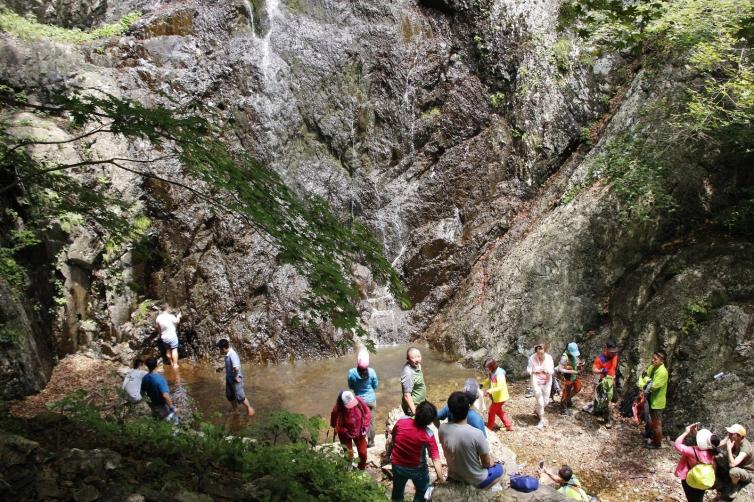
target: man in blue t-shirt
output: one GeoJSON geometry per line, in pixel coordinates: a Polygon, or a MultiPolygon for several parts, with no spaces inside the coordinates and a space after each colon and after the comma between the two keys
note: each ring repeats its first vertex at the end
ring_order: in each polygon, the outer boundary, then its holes
{"type": "Polygon", "coordinates": [[[146,393],[149,398],[153,413],[163,420],[176,411],[170,395],[168,383],[164,377],[160,374],[155,372],[158,362],[156,358],[152,357],[147,359],[146,363],[149,373],[143,377],[141,385],[141,393],[146,393]]]}
{"type": "MultiPolygon", "coordinates": [[[[485,423],[482,417],[473,406],[469,410],[466,418],[468,425],[469,425],[479,430],[483,433],[485,438],[487,437],[485,423]]],[[[450,412],[448,405],[447,404],[438,411],[437,417],[438,421],[447,420],[450,422],[455,422],[454,418],[450,412]]],[[[476,393],[468,391],[463,391],[469,401],[472,403],[477,399],[476,393]]]]}

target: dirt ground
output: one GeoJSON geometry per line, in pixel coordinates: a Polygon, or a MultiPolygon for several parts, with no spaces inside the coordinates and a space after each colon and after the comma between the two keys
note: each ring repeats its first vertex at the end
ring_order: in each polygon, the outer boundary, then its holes
{"type": "Polygon", "coordinates": [[[537,419],[533,412],[535,399],[525,397],[527,383],[515,383],[510,386],[511,399],[505,408],[517,427],[512,433],[502,430],[498,433],[505,444],[517,454],[519,464],[527,464],[521,469],[528,474],[534,474],[540,461],[544,461],[549,471],[555,473],[563,463],[570,466],[591,494],[604,502],[675,501],[685,501],[680,483],[673,473],[679,458],[671,443],[667,437],[660,450],[649,450],[643,447],[642,428],[613,412],[612,428],[607,428],[595,417],[581,411],[581,407],[589,402],[593,394],[592,386],[588,385],[574,399],[573,415],[565,416],[559,415],[559,405],[551,403],[546,411],[549,424],[543,431],[536,428],[537,419]]]}
{"type": "MultiPolygon", "coordinates": [[[[666,438],[662,448],[658,450],[649,450],[642,447],[641,428],[614,412],[612,426],[608,429],[594,417],[579,410],[594,396],[592,386],[588,384],[574,399],[573,415],[560,416],[558,405],[551,403],[547,410],[548,426],[542,430],[536,428],[537,419],[533,413],[535,399],[525,397],[527,382],[509,384],[511,398],[506,407],[506,411],[514,421],[515,430],[511,432],[503,430],[497,432],[503,443],[516,453],[522,473],[535,474],[537,466],[541,460],[552,473],[563,464],[569,464],[590,493],[603,502],[681,502],[685,500],[680,483],[672,474],[679,458],[671,443],[674,438],[666,438]]],[[[121,402],[118,392],[122,378],[117,364],[77,354],[66,357],[55,368],[50,382],[41,393],[8,404],[12,414],[21,417],[31,417],[47,410],[48,404],[61,399],[76,390],[85,390],[91,403],[110,410],[121,402]]],[[[752,502],[754,498],[750,488],[738,497],[739,502],[752,502]]],[[[376,481],[383,476],[374,464],[369,472],[376,481]]],[[[708,493],[706,500],[712,500],[712,493],[708,493]]],[[[409,483],[407,494],[412,491],[409,483]]]]}

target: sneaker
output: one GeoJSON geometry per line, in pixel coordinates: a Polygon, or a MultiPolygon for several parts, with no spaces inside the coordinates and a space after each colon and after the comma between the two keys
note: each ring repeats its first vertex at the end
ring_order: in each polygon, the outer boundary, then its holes
{"type": "Polygon", "coordinates": [[[651,444],[646,444],[643,446],[647,449],[660,449],[660,446],[658,445],[653,444],[649,443],[651,444]]]}
{"type": "Polygon", "coordinates": [[[525,398],[529,398],[534,397],[535,394],[531,388],[527,388],[525,395],[525,398]]]}
{"type": "Polygon", "coordinates": [[[545,422],[542,420],[540,420],[536,427],[540,429],[543,429],[545,426],[545,422]]]}

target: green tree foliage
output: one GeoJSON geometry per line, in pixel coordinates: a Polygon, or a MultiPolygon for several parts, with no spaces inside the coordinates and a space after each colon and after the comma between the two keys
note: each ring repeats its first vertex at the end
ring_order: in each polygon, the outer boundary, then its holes
{"type": "Polygon", "coordinates": [[[10,111],[30,111],[67,120],[75,135],[74,139],[57,141],[34,138],[20,139],[12,133],[8,122],[0,123],[0,197],[15,195],[36,211],[36,226],[42,227],[66,214],[84,215],[104,229],[110,242],[119,243],[135,241],[144,231],[146,225],[137,225],[133,207],[111,195],[97,182],[84,183],[66,174],[93,166],[108,166],[166,183],[188,192],[220,211],[233,214],[264,236],[277,248],[279,261],[291,264],[308,279],[310,291],[302,307],[308,322],[329,321],[336,327],[364,334],[355,305],[358,295],[349,274],[355,260],[369,266],[377,280],[385,284],[405,308],[409,304],[397,274],[382,254],[381,247],[365,225],[357,221],[346,222],[337,217],[323,199],[312,196],[296,196],[276,173],[243,152],[232,152],[223,140],[223,131],[198,114],[199,110],[189,107],[176,110],[159,107],[149,108],[139,103],[102,92],[81,93],[75,90],[50,96],[42,102],[33,102],[6,86],[0,89],[0,104],[7,117],[10,111]],[[90,140],[106,134],[147,141],[158,154],[148,158],[89,158],[76,162],[39,161],[30,154],[28,147],[90,140]],[[153,171],[154,163],[159,161],[179,161],[189,182],[166,178],[153,171]]]}
{"type": "MultiPolygon", "coordinates": [[[[637,113],[639,119],[632,130],[626,131],[606,148],[595,171],[607,176],[633,216],[650,217],[658,212],[672,211],[679,203],[673,190],[679,183],[679,165],[701,165],[706,169],[715,164],[734,165],[751,158],[754,147],[754,59],[751,54],[754,37],[754,3],[749,0],[689,0],[624,2],[620,0],[569,0],[562,5],[560,20],[561,30],[574,30],[597,55],[616,50],[637,58],[646,80],[675,78],[676,82],[662,90],[637,113]]],[[[733,226],[754,206],[754,199],[746,195],[744,187],[739,205],[726,220],[733,226]]]]}

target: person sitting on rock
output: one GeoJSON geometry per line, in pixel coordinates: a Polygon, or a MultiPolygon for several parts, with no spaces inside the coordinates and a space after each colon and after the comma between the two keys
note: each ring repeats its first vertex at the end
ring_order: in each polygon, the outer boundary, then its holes
{"type": "Polygon", "coordinates": [[[458,481],[464,482],[481,489],[501,490],[499,483],[503,476],[504,470],[501,464],[492,461],[489,445],[484,435],[478,430],[467,424],[467,417],[471,404],[467,395],[463,392],[453,392],[448,400],[448,408],[454,421],[440,425],[439,434],[448,467],[448,477],[458,481]]]}
{"type": "Polygon", "coordinates": [[[485,362],[484,366],[488,373],[488,377],[483,383],[483,387],[488,387],[484,394],[490,397],[491,401],[489,409],[487,427],[491,430],[495,430],[495,418],[499,417],[507,430],[514,431],[513,423],[505,412],[503,408],[509,397],[505,370],[499,366],[494,358],[490,358],[485,362]]]}
{"type": "Polygon", "coordinates": [[[171,415],[175,413],[175,407],[171,398],[168,384],[163,375],[155,372],[158,362],[156,358],[151,357],[146,360],[146,365],[149,373],[143,377],[141,385],[141,392],[147,394],[153,414],[161,419],[168,419],[171,415]]]}
{"type": "Polygon", "coordinates": [[[581,485],[580,481],[573,473],[572,468],[567,465],[563,465],[559,470],[557,475],[553,475],[543,467],[539,468],[540,479],[543,472],[558,486],[557,491],[563,495],[569,500],[574,500],[582,502],[591,502],[597,499],[588,495],[581,485]]]}
{"type": "Polygon", "coordinates": [[[718,499],[720,501],[729,501],[735,499],[739,491],[754,480],[754,450],[751,444],[745,437],[747,433],[746,429],[740,424],[735,424],[726,428],[727,436],[719,445],[720,453],[715,457],[718,499]]]}
{"type": "MultiPolygon", "coordinates": [[[[467,419],[467,423],[473,427],[479,430],[487,437],[485,423],[482,417],[474,406],[471,406],[468,412],[467,419]]],[[[477,381],[472,378],[466,380],[463,391],[471,403],[478,399],[479,391],[479,387],[477,381]]],[[[452,422],[453,418],[450,413],[447,403],[437,412],[437,420],[440,421],[448,420],[452,422]]]]}
{"type": "Polygon", "coordinates": [[[445,482],[436,440],[429,426],[437,417],[436,407],[428,401],[424,401],[416,406],[414,418],[404,416],[397,421],[393,427],[389,444],[389,453],[392,465],[393,481],[391,500],[403,502],[405,487],[409,479],[413,482],[415,490],[414,501],[419,502],[424,500],[424,495],[430,485],[429,471],[426,456],[428,452],[437,476],[437,483],[445,482]]]}

